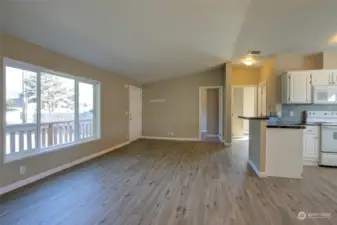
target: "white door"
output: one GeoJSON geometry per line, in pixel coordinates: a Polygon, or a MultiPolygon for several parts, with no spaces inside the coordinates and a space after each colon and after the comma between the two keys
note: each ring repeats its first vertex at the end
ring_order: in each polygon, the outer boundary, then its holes
{"type": "Polygon", "coordinates": [[[261,89],[261,85],[258,85],[257,100],[258,108],[257,112],[257,116],[261,116],[262,114],[262,97],[261,93],[262,93],[261,89]]]}
{"type": "Polygon", "coordinates": [[[142,89],[130,85],[129,88],[129,140],[132,141],[136,140],[142,136],[142,89]]]}
{"type": "Polygon", "coordinates": [[[326,71],[322,70],[323,71],[314,71],[311,73],[312,79],[312,85],[329,85],[331,82],[331,72],[326,71]]]}
{"type": "Polygon", "coordinates": [[[304,156],[303,156],[305,160],[316,161],[318,161],[318,156],[319,152],[318,147],[319,149],[318,136],[312,135],[305,135],[304,138],[303,152],[304,156]]]}
{"type": "Polygon", "coordinates": [[[290,73],[288,78],[289,78],[288,86],[290,95],[290,102],[293,103],[311,103],[311,93],[310,74],[307,72],[298,72],[294,73],[290,73]]]}
{"type": "Polygon", "coordinates": [[[218,128],[219,132],[219,138],[222,142],[223,138],[223,87],[222,87],[220,88],[219,89],[219,130],[218,128]]]}

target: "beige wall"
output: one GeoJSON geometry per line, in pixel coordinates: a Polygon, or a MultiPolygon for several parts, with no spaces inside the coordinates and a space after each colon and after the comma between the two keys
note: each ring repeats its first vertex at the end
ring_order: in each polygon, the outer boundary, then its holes
{"type": "Polygon", "coordinates": [[[224,117],[223,121],[224,125],[224,133],[223,137],[224,141],[226,144],[230,144],[232,141],[232,63],[228,61],[225,65],[224,74],[223,72],[224,80],[223,78],[224,88],[224,117]]]}
{"type": "Polygon", "coordinates": [[[244,89],[241,87],[236,87],[238,88],[233,88],[232,95],[232,122],[231,120],[232,128],[232,136],[237,136],[235,137],[242,136],[243,136],[244,132],[243,127],[243,123],[244,123],[242,119],[238,118],[238,116],[243,116],[244,114],[243,107],[244,101],[243,103],[244,93],[244,89]]]}
{"type": "Polygon", "coordinates": [[[219,132],[219,90],[217,89],[208,89],[207,92],[207,134],[216,134],[216,136],[219,132]]]}
{"type": "MultiPolygon", "coordinates": [[[[257,88],[255,87],[243,87],[243,115],[249,117],[253,117],[257,115],[257,104],[256,100],[257,94],[257,88]]],[[[249,132],[249,120],[245,120],[243,121],[244,125],[244,131],[249,132]]]]}
{"type": "Polygon", "coordinates": [[[143,85],[143,135],[146,136],[167,137],[169,132],[174,132],[174,137],[185,138],[198,138],[199,134],[199,86],[222,86],[223,82],[223,68],[218,68],[213,70],[179,77],[161,81],[149,84],[143,85]],[[165,102],[157,103],[150,103],[154,99],[165,99],[165,102]]]}
{"type": "Polygon", "coordinates": [[[232,85],[257,85],[260,81],[260,68],[253,68],[245,66],[233,66],[232,69],[232,85]]]}
{"type": "MultiPolygon", "coordinates": [[[[4,152],[2,147],[0,153],[0,187],[4,186],[70,162],[125,142],[128,134],[128,116],[125,116],[125,112],[128,111],[128,89],[123,86],[127,84],[139,85],[137,83],[125,77],[117,76],[113,74],[75,60],[10,36],[2,34],[1,41],[0,58],[6,57],[47,68],[53,70],[96,80],[101,82],[101,139],[99,140],[60,150],[53,151],[25,159],[4,164],[4,152]],[[25,175],[19,175],[19,168],[20,164],[26,166],[27,171],[25,175]]],[[[0,104],[1,108],[0,113],[1,118],[3,118],[4,109],[3,108],[3,91],[0,94],[0,104]]],[[[3,139],[4,135],[2,129],[0,129],[0,143],[3,143],[3,139]]],[[[1,68],[0,83],[2,88],[3,82],[2,69],[1,68]]],[[[0,125],[2,128],[4,121],[1,120],[0,125]]]]}
{"type": "Polygon", "coordinates": [[[323,68],[326,69],[337,69],[337,52],[324,52],[323,55],[323,68]]]}

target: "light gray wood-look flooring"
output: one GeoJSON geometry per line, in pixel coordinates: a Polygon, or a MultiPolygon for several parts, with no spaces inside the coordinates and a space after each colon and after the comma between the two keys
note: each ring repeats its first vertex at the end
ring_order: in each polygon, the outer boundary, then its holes
{"type": "Polygon", "coordinates": [[[275,178],[260,179],[247,172],[247,160],[248,156],[247,141],[234,141],[232,148],[224,148],[221,144],[202,142],[184,142],[149,140],[140,140],[97,159],[85,163],[36,183],[0,197],[0,225],[7,225],[17,224],[24,225],[44,224],[49,225],[61,224],[66,225],[91,225],[95,224],[118,225],[250,225],[295,225],[299,224],[312,225],[337,224],[337,169],[312,167],[305,168],[303,180],[275,178]],[[298,211],[310,213],[331,213],[332,219],[315,219],[307,218],[302,221],[297,218],[298,211]]]}

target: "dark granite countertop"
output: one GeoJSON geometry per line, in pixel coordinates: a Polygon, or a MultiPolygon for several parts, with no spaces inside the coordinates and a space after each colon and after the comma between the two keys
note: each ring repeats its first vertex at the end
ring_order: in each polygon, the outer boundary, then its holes
{"type": "Polygon", "coordinates": [[[267,120],[271,117],[267,116],[263,116],[251,117],[242,116],[238,116],[238,118],[250,120],[267,120]]]}
{"type": "Polygon", "coordinates": [[[283,121],[268,121],[266,127],[269,128],[276,128],[293,129],[306,129],[306,125],[305,124],[283,121]]]}
{"type": "Polygon", "coordinates": [[[276,128],[291,129],[306,129],[306,125],[302,125],[290,124],[267,124],[266,127],[269,128],[276,128]]]}

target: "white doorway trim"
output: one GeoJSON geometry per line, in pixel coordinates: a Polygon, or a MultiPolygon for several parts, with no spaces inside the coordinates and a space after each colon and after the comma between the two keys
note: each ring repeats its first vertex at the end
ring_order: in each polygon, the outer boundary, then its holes
{"type": "Polygon", "coordinates": [[[257,115],[260,116],[265,116],[267,113],[267,94],[266,81],[263,81],[258,84],[257,93],[257,98],[258,106],[257,115]],[[263,96],[262,94],[263,92],[263,96]]]}
{"type": "MultiPolygon", "coordinates": [[[[233,112],[234,106],[233,108],[234,100],[234,89],[237,88],[253,87],[255,88],[254,95],[254,99],[256,104],[254,109],[255,115],[258,115],[258,107],[259,103],[258,96],[258,85],[232,85],[232,87],[231,94],[232,92],[231,99],[232,97],[231,102],[232,106],[231,107],[231,119],[232,121],[231,126],[232,126],[231,130],[233,131],[233,127],[234,125],[233,120],[234,110],[233,112]]],[[[242,138],[241,137],[237,137],[232,135],[232,139],[238,138],[242,138]]],[[[243,116],[245,115],[240,115],[243,116]]]]}
{"type": "Polygon", "coordinates": [[[222,142],[223,140],[223,95],[223,86],[200,86],[199,89],[199,124],[198,128],[199,140],[202,140],[201,131],[202,112],[202,91],[205,89],[218,89],[219,91],[219,128],[219,132],[218,136],[220,141],[222,142]]]}

